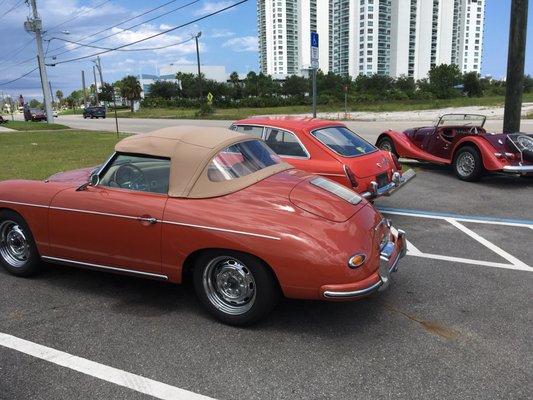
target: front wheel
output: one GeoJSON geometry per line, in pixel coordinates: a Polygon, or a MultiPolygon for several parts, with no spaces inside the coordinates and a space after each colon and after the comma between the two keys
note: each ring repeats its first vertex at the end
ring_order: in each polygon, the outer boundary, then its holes
{"type": "Polygon", "coordinates": [[[217,250],[204,253],[196,260],[194,274],[194,284],[197,295],[201,302],[211,314],[221,321],[229,325],[242,326],[254,324],[271,312],[279,298],[279,291],[276,280],[270,270],[261,261],[250,255],[229,250],[217,250]]]}
{"type": "Polygon", "coordinates": [[[385,136],[384,135],[377,143],[377,147],[382,150],[387,151],[396,156],[396,157],[400,157],[399,156],[395,148],[393,141],[389,137],[385,136]]]}
{"type": "Polygon", "coordinates": [[[481,156],[476,148],[469,146],[465,146],[458,151],[455,155],[453,165],[456,176],[461,180],[472,182],[481,180],[484,170],[481,156]]]}
{"type": "Polygon", "coordinates": [[[0,214],[0,263],[9,273],[19,276],[28,276],[33,275],[40,271],[42,267],[40,257],[31,232],[27,224],[21,216],[11,211],[2,211],[0,214]]]}

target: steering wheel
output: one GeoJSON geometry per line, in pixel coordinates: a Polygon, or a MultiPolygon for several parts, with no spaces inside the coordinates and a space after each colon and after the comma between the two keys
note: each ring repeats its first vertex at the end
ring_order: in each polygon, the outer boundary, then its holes
{"type": "Polygon", "coordinates": [[[144,191],[148,190],[149,186],[148,182],[142,170],[138,167],[130,163],[126,163],[117,168],[113,175],[112,181],[113,181],[121,188],[129,189],[134,190],[144,191]]]}
{"type": "Polygon", "coordinates": [[[470,133],[475,134],[477,135],[479,132],[478,128],[475,126],[471,128],[470,129],[470,133]]]}

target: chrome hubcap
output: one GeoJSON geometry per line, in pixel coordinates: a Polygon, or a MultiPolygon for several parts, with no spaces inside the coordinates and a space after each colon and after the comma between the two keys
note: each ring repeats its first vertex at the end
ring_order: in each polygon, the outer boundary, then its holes
{"type": "Polygon", "coordinates": [[[23,267],[28,259],[30,254],[30,248],[26,236],[18,224],[13,221],[4,221],[0,226],[0,255],[6,263],[13,267],[18,268],[23,267]]]}
{"type": "Polygon", "coordinates": [[[390,152],[392,152],[392,148],[391,144],[387,141],[383,141],[385,142],[382,142],[380,148],[383,150],[390,152]]]}
{"type": "Polygon", "coordinates": [[[461,154],[460,154],[457,160],[457,169],[460,175],[465,177],[471,175],[473,172],[475,168],[475,160],[471,153],[466,152],[461,154]]]}
{"type": "Polygon", "coordinates": [[[250,270],[240,261],[234,258],[225,256],[220,256],[210,261],[204,271],[203,278],[203,286],[209,300],[214,306],[225,313],[232,315],[239,315],[248,311],[254,305],[256,294],[256,287],[254,278],[250,270]]]}

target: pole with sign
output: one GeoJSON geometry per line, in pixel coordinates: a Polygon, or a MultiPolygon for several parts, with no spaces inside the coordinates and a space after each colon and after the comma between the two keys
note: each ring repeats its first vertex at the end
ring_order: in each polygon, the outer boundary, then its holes
{"type": "Polygon", "coordinates": [[[317,71],[319,64],[319,36],[317,32],[311,32],[311,59],[312,81],[312,94],[313,98],[312,102],[313,112],[313,118],[316,118],[317,96],[316,82],[317,76],[317,71]]]}

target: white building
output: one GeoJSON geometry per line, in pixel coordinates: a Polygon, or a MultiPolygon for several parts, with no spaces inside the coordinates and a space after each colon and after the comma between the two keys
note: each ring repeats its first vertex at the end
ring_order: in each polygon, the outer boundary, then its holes
{"type": "Polygon", "coordinates": [[[310,32],[314,30],[320,35],[319,64],[321,70],[354,76],[361,74],[384,74],[394,76],[411,76],[416,79],[425,78],[433,65],[455,63],[464,72],[475,71],[480,73],[482,63],[483,29],[486,0],[257,0],[259,42],[259,58],[261,71],[279,78],[294,74],[300,74],[310,65],[310,32]]]}

